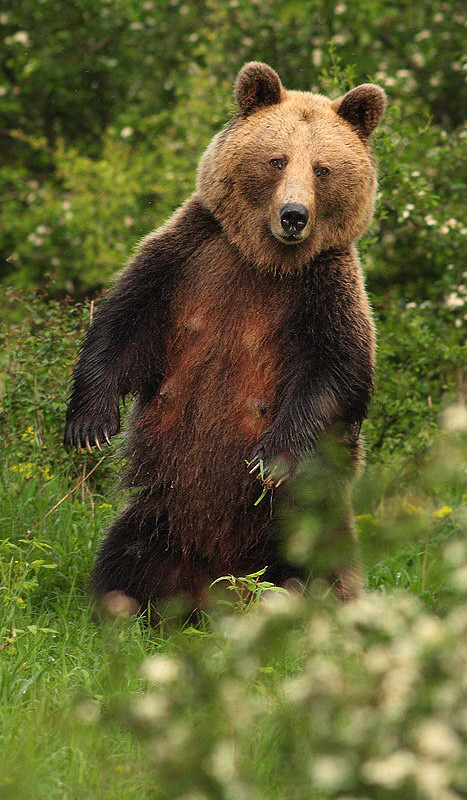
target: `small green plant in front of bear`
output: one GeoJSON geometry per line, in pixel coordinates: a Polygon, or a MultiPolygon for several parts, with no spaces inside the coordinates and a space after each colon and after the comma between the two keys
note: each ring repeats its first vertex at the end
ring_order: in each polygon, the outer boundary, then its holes
{"type": "Polygon", "coordinates": [[[219,577],[210,584],[210,589],[217,585],[223,585],[227,590],[233,594],[233,598],[231,602],[223,597],[217,599],[217,603],[238,611],[243,613],[248,611],[255,606],[265,593],[270,591],[274,592],[285,593],[286,589],[266,580],[260,580],[267,570],[267,566],[262,569],[244,576],[235,576],[231,575],[219,577]]]}

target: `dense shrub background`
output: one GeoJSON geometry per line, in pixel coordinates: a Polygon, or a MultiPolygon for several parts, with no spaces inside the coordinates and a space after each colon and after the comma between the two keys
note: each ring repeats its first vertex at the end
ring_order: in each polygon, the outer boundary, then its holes
{"type": "Polygon", "coordinates": [[[109,277],[124,264],[138,238],[162,222],[193,188],[197,161],[205,144],[233,112],[232,83],[240,66],[249,59],[265,60],[278,70],[286,86],[335,94],[370,78],[387,90],[390,103],[385,125],[378,137],[381,189],[377,222],[367,242],[370,287],[401,289],[407,300],[422,300],[452,290],[464,281],[456,269],[461,246],[461,174],[466,148],[462,124],[464,27],[461,3],[435,1],[429,5],[361,0],[346,3],[323,0],[245,0],[184,2],[180,0],[80,0],[79,4],[52,0],[25,0],[19,4],[4,3],[0,19],[3,26],[0,91],[2,105],[0,191],[3,216],[0,238],[1,283],[18,288],[42,284],[46,272],[54,276],[56,291],[81,296],[106,286],[109,277]]]}
{"type": "MultiPolygon", "coordinates": [[[[461,541],[466,526],[465,437],[465,331],[467,289],[462,198],[465,188],[466,133],[463,123],[465,33],[461,3],[435,1],[428,4],[367,0],[78,0],[6,0],[0,8],[0,317],[0,439],[2,447],[0,521],[0,798],[218,800],[458,800],[466,794],[465,635],[466,553],[461,541]],[[374,224],[360,245],[378,329],[379,348],[376,393],[365,429],[368,463],[353,495],[366,575],[367,597],[342,609],[319,582],[312,583],[308,600],[270,590],[263,575],[245,580],[261,605],[245,602],[244,584],[232,577],[196,628],[169,617],[155,631],[123,614],[104,626],[97,619],[88,596],[87,582],[99,537],[125,499],[117,488],[121,468],[118,442],[104,454],[64,454],[61,443],[68,380],[79,342],[100,296],[142,236],[164,221],[194,188],[197,160],[208,140],[233,114],[232,83],[240,66],[250,58],[268,61],[289,88],[310,89],[334,96],[370,79],[388,91],[388,112],[374,139],[381,181],[374,224]]],[[[312,502],[319,478],[313,470],[297,489],[297,512],[285,532],[313,566],[313,539],[318,525],[312,502]]]]}

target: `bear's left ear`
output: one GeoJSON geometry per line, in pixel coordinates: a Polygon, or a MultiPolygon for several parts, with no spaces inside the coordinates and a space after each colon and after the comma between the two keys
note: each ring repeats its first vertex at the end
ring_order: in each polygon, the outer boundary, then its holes
{"type": "Polygon", "coordinates": [[[361,138],[366,139],[368,138],[380,122],[384,112],[386,103],[386,96],[384,91],[379,87],[373,84],[363,84],[348,92],[346,95],[333,101],[332,107],[338,115],[356,127],[361,138]]]}
{"type": "Polygon", "coordinates": [[[282,87],[281,82],[276,72],[266,64],[261,62],[249,62],[243,66],[238,74],[235,85],[235,99],[241,111],[245,116],[260,108],[280,103],[282,93],[282,87]]]}

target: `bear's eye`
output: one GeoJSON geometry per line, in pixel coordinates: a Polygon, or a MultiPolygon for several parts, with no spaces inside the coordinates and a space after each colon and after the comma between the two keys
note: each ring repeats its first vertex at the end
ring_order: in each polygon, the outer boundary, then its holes
{"type": "Polygon", "coordinates": [[[330,173],[330,169],[327,167],[323,166],[319,166],[314,169],[314,173],[317,177],[322,178],[327,177],[330,173]]]}
{"type": "Polygon", "coordinates": [[[274,168],[280,170],[284,169],[286,165],[286,160],[282,158],[274,158],[269,160],[269,165],[274,168]]]}

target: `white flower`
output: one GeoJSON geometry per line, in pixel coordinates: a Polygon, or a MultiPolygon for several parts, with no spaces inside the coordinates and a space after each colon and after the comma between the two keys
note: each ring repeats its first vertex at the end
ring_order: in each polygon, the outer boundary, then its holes
{"type": "Polygon", "coordinates": [[[323,755],[316,758],[310,766],[310,771],[312,776],[320,788],[324,789],[327,792],[333,792],[341,787],[349,777],[350,767],[344,757],[340,756],[323,755]]]}
{"type": "Polygon", "coordinates": [[[140,720],[146,722],[153,722],[164,716],[168,708],[167,699],[152,695],[145,695],[134,700],[132,709],[135,716],[140,720]]]}
{"type": "Polygon", "coordinates": [[[451,431],[460,431],[467,430],[467,407],[462,403],[457,403],[446,408],[442,416],[442,424],[445,429],[451,431]]]}
{"type": "Polygon", "coordinates": [[[322,50],[318,48],[317,48],[313,50],[312,55],[312,61],[314,66],[316,67],[320,67],[322,63],[322,50]]]}
{"type": "Polygon", "coordinates": [[[207,761],[208,771],[220,781],[231,783],[235,779],[236,761],[235,745],[233,741],[224,740],[217,743],[207,761]]]}
{"type": "Polygon", "coordinates": [[[25,31],[18,31],[18,32],[9,37],[4,40],[7,45],[16,43],[21,44],[27,47],[30,45],[30,41],[29,34],[25,31]]]}
{"type": "Polygon", "coordinates": [[[465,298],[460,297],[456,292],[451,292],[447,297],[445,301],[445,306],[450,309],[452,309],[463,306],[466,302],[465,298]]]}
{"type": "MultiPolygon", "coordinates": [[[[415,772],[415,776],[417,787],[421,795],[428,800],[440,800],[441,797],[444,800],[449,797],[444,790],[446,789],[446,774],[443,766],[427,759],[423,759],[418,762],[415,772]]],[[[451,796],[452,800],[458,796],[451,796]]]]}
{"type": "Polygon", "coordinates": [[[146,660],[142,666],[143,673],[151,682],[158,683],[167,683],[175,680],[179,676],[180,666],[176,660],[165,655],[159,655],[146,660]]]}
{"type": "Polygon", "coordinates": [[[134,131],[132,127],[128,126],[126,126],[121,130],[120,134],[123,139],[127,139],[127,138],[131,137],[134,131]]]}
{"type": "Polygon", "coordinates": [[[34,232],[32,232],[27,236],[27,240],[32,244],[35,246],[39,246],[43,244],[43,239],[34,232]]]}
{"type": "Polygon", "coordinates": [[[441,759],[452,756],[456,756],[461,752],[461,747],[458,736],[447,724],[440,720],[434,718],[421,723],[418,727],[415,733],[418,747],[424,754],[432,758],[441,759]]]}
{"type": "Polygon", "coordinates": [[[338,45],[344,45],[348,40],[349,36],[345,34],[337,34],[332,37],[332,42],[338,45]]]}
{"type": "Polygon", "coordinates": [[[415,757],[409,750],[400,750],[383,759],[372,759],[368,761],[363,765],[362,770],[365,779],[372,783],[385,787],[387,789],[396,789],[402,786],[404,782],[413,772],[416,761],[415,757]]]}
{"type": "Polygon", "coordinates": [[[420,51],[417,50],[413,52],[412,56],[412,60],[414,64],[418,67],[423,67],[425,64],[425,59],[423,55],[420,51]]]}

